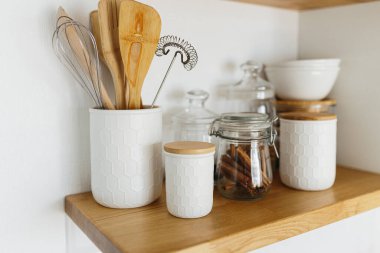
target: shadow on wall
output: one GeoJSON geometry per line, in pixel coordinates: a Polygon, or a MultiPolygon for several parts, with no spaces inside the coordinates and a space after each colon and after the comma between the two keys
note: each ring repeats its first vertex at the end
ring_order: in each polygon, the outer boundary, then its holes
{"type": "MultiPolygon", "coordinates": [[[[49,57],[54,58],[53,62],[59,76],[55,76],[55,81],[48,84],[51,86],[50,96],[55,98],[54,104],[58,113],[57,118],[58,124],[59,140],[60,146],[57,161],[64,168],[58,171],[61,174],[60,179],[61,188],[65,190],[59,198],[60,202],[65,195],[82,192],[90,190],[90,154],[89,131],[89,108],[96,107],[89,96],[74,78],[68,69],[63,66],[59,60],[54,54],[54,50],[51,43],[51,38],[55,28],[57,13],[57,5],[53,4],[47,11],[46,9],[48,20],[43,20],[48,24],[49,32],[43,31],[44,36],[48,36],[47,40],[48,46],[45,48],[50,51],[49,57]]],[[[75,18],[82,15],[72,15],[69,11],[69,15],[75,18]]],[[[40,27],[46,28],[46,24],[40,27]]],[[[108,73],[105,73],[106,78],[108,73]]]]}

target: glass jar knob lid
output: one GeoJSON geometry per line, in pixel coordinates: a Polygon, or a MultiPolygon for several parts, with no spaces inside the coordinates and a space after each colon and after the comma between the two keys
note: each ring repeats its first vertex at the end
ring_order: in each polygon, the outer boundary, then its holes
{"type": "Polygon", "coordinates": [[[267,121],[269,117],[267,114],[255,113],[245,112],[247,113],[242,112],[244,113],[228,113],[222,114],[221,121],[228,122],[240,122],[244,123],[249,122],[256,123],[261,122],[265,122],[267,121]]]}
{"type": "Polygon", "coordinates": [[[209,93],[203,90],[191,90],[186,93],[186,98],[190,100],[207,100],[209,97],[209,93]]]}

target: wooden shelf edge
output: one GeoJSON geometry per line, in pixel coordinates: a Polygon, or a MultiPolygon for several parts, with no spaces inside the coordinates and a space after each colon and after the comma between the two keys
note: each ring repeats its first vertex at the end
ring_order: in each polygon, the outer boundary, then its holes
{"type": "MultiPolygon", "coordinates": [[[[370,210],[375,208],[380,207],[380,190],[379,190],[355,198],[335,203],[329,206],[316,210],[312,212],[308,212],[284,219],[265,225],[256,227],[230,235],[192,247],[178,251],[176,252],[220,252],[224,251],[233,252],[245,252],[273,244],[281,241],[316,229],[370,210]],[[231,245],[240,245],[240,248],[231,247],[231,245]],[[273,239],[273,236],[267,236],[275,234],[276,240],[273,239]]],[[[65,211],[70,218],[74,221],[100,250],[109,253],[122,253],[106,236],[96,229],[95,225],[76,208],[70,200],[70,196],[65,197],[65,211]]]]}
{"type": "Polygon", "coordinates": [[[380,190],[351,199],[333,204],[324,208],[318,209],[312,212],[308,212],[291,217],[268,224],[250,229],[212,241],[205,243],[180,251],[181,252],[246,252],[258,249],[281,241],[313,230],[339,221],[370,210],[380,207],[380,190]],[[240,245],[239,248],[235,247],[230,247],[230,245],[240,245]],[[267,238],[273,238],[275,233],[276,240],[267,238]]]}
{"type": "Polygon", "coordinates": [[[88,237],[102,252],[113,253],[121,253],[121,251],[103,234],[99,231],[93,223],[91,223],[91,219],[85,216],[71,201],[71,197],[76,195],[70,195],[65,197],[65,212],[73,221],[88,237]]]}
{"type": "Polygon", "coordinates": [[[285,9],[302,11],[335,7],[344,6],[356,4],[374,2],[378,0],[322,0],[324,1],[311,0],[307,1],[303,0],[230,0],[230,1],[247,3],[250,4],[254,4],[272,7],[285,9]]]}
{"type": "MultiPolygon", "coordinates": [[[[224,234],[219,234],[208,239],[199,241],[195,243],[167,249],[167,252],[245,252],[257,249],[307,232],[350,217],[369,210],[380,207],[380,175],[351,168],[338,166],[337,170],[341,176],[336,189],[332,189],[328,195],[336,200],[328,201],[323,201],[319,198],[319,202],[324,204],[317,204],[312,208],[305,208],[301,206],[291,209],[292,214],[288,212],[287,216],[279,216],[273,212],[273,220],[268,220],[264,222],[255,222],[251,220],[250,224],[257,224],[244,227],[240,230],[231,231],[224,234]],[[363,184],[370,183],[358,191],[350,184],[363,184]],[[351,190],[357,194],[351,193],[347,195],[351,190]]],[[[119,209],[106,209],[97,204],[93,199],[91,193],[82,193],[65,197],[65,211],[74,222],[94,243],[102,252],[111,253],[118,253],[129,252],[121,240],[104,231],[104,226],[109,220],[115,224],[115,219],[122,222],[127,217],[138,217],[134,214],[139,213],[144,217],[144,210],[148,211],[167,212],[163,199],[149,208],[142,208],[135,211],[119,209]]],[[[281,193],[289,194],[287,201],[291,201],[290,196],[301,196],[294,204],[306,195],[300,191],[295,191],[283,186],[278,185],[281,189],[273,195],[274,201],[265,202],[269,207],[273,208],[273,204],[284,197],[281,193]]],[[[218,196],[214,215],[223,218],[219,214],[232,205],[245,206],[235,202],[231,202],[218,196]]],[[[193,228],[194,224],[190,225],[186,220],[180,221],[167,218],[178,226],[185,226],[193,228]]],[[[312,195],[324,199],[326,195],[324,191],[323,194],[312,195]]],[[[256,206],[261,214],[267,209],[256,206]]],[[[313,197],[308,204],[318,200],[313,197]]],[[[275,205],[278,211],[279,206],[275,205]]],[[[200,223],[204,222],[199,218],[200,223]]],[[[167,231],[161,229],[161,232],[167,231]]],[[[128,242],[133,243],[133,240],[128,242]]]]}

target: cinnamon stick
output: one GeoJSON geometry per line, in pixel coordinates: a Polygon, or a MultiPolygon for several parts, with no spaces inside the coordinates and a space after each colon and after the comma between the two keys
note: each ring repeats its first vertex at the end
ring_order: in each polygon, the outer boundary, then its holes
{"type": "MultiPolygon", "coordinates": [[[[244,166],[249,172],[250,174],[251,168],[251,158],[244,150],[244,149],[239,146],[237,149],[238,156],[240,161],[244,164],[244,166]]],[[[262,170],[265,165],[266,168],[266,160],[264,159],[265,160],[261,160],[261,177],[264,185],[268,186],[270,183],[267,177],[267,174],[262,172],[262,170]]]]}
{"type": "Polygon", "coordinates": [[[222,163],[224,162],[220,163],[220,169],[224,176],[226,176],[226,178],[234,180],[235,177],[236,179],[236,181],[250,193],[253,194],[254,190],[251,183],[251,178],[245,175],[239,171],[237,170],[229,164],[227,163],[222,163]]]}
{"type": "Polygon", "coordinates": [[[234,160],[229,156],[228,155],[224,155],[221,157],[221,161],[228,164],[236,169],[242,173],[249,177],[251,177],[251,175],[249,171],[245,170],[246,169],[239,164],[239,163],[234,160]]]}
{"type": "MultiPolygon", "coordinates": [[[[251,145],[238,145],[230,144],[230,148],[225,154],[221,156],[220,161],[219,168],[222,174],[229,180],[244,188],[248,192],[252,195],[259,194],[266,191],[266,190],[270,185],[272,183],[270,178],[268,178],[268,165],[266,164],[267,160],[266,154],[264,145],[258,147],[259,162],[260,166],[259,171],[260,175],[258,185],[254,184],[251,172],[252,168],[251,169],[252,164],[250,155],[251,145]]],[[[232,189],[230,186],[230,190],[232,189]]]]}
{"type": "Polygon", "coordinates": [[[241,162],[246,169],[249,170],[251,169],[251,159],[250,157],[244,150],[241,146],[237,146],[239,147],[236,149],[238,156],[240,162],[241,160],[241,162]]]}
{"type": "Polygon", "coordinates": [[[236,148],[234,144],[230,144],[230,155],[234,160],[236,157],[236,148]]]}

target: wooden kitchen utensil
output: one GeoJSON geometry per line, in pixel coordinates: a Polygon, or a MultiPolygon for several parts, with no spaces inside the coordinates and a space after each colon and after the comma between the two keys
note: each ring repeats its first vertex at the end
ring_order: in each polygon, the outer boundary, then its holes
{"type": "Polygon", "coordinates": [[[111,73],[114,82],[116,102],[116,109],[127,109],[127,103],[125,94],[127,93],[126,76],[125,78],[124,71],[123,62],[121,58],[119,43],[119,11],[120,3],[124,0],[100,0],[98,6],[98,13],[100,30],[100,34],[102,46],[103,53],[105,61],[111,73]]]}
{"type": "Polygon", "coordinates": [[[124,64],[124,68],[128,81],[129,96],[128,109],[141,109],[141,92],[143,83],[148,71],[154,56],[160,36],[161,28],[161,19],[157,11],[152,7],[130,0],[123,0],[120,5],[119,22],[119,34],[121,55],[124,64]]]}
{"type": "Polygon", "coordinates": [[[98,50],[99,57],[104,63],[105,61],[103,53],[103,47],[101,42],[100,31],[99,21],[98,12],[97,10],[90,12],[90,17],[91,29],[96,41],[97,46],[98,50]]]}
{"type": "Polygon", "coordinates": [[[57,15],[57,28],[53,36],[53,45],[58,57],[73,74],[76,79],[80,84],[90,95],[94,99],[97,104],[102,106],[106,109],[115,109],[113,104],[102,82],[99,77],[99,71],[98,56],[91,53],[96,50],[96,42],[91,40],[91,38],[85,38],[85,36],[93,36],[88,29],[76,22],[70,17],[62,7],[59,7],[57,15]],[[100,96],[100,99],[95,98],[100,96]]]}

